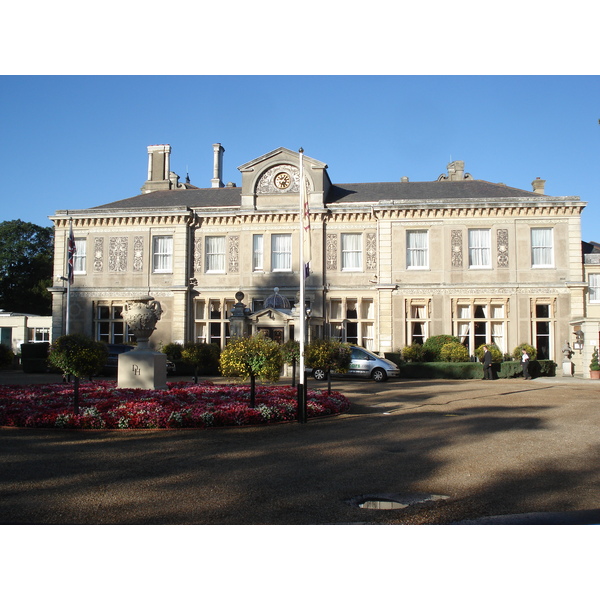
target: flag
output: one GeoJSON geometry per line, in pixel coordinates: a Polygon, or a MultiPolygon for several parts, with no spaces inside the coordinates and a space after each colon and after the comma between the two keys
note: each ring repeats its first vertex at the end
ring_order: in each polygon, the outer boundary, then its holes
{"type": "Polygon", "coordinates": [[[74,258],[76,251],[75,240],[72,225],[72,219],[70,225],[69,235],[67,243],[67,253],[68,263],[67,267],[68,271],[68,280],[71,285],[74,281],[74,258]]]}
{"type": "MultiPolygon", "coordinates": [[[[304,277],[307,278],[310,272],[309,268],[311,259],[311,232],[310,223],[309,200],[309,188],[308,183],[304,177],[300,183],[301,187],[301,193],[303,196],[303,213],[302,217],[303,229],[303,249],[304,271],[304,277]]],[[[301,153],[300,161],[303,161],[303,154],[301,153]]],[[[303,175],[303,167],[301,172],[303,175]]]]}

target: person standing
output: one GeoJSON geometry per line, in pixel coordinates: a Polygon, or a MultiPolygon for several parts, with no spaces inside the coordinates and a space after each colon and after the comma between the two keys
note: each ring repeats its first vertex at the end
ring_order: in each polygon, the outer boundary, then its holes
{"type": "Polygon", "coordinates": [[[483,346],[484,353],[482,363],[483,361],[484,380],[492,380],[492,355],[490,351],[487,346],[483,346]]]}
{"type": "Polygon", "coordinates": [[[521,364],[522,366],[524,379],[531,379],[531,377],[528,370],[529,362],[530,358],[525,349],[522,349],[521,364]]]}

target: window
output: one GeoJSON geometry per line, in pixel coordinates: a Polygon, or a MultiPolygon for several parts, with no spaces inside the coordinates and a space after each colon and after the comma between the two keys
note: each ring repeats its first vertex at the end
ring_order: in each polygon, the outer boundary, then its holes
{"type": "Polygon", "coordinates": [[[589,299],[591,303],[600,303],[600,273],[589,274],[589,299]]]}
{"type": "Polygon", "coordinates": [[[469,268],[491,268],[491,231],[488,229],[471,229],[468,231],[469,251],[469,268]]]}
{"type": "Polygon", "coordinates": [[[428,307],[427,303],[423,301],[413,301],[408,305],[406,325],[407,323],[407,341],[408,345],[414,343],[423,344],[429,336],[428,333],[429,328],[428,307]]]}
{"type": "Polygon", "coordinates": [[[45,342],[50,341],[50,329],[45,327],[36,327],[32,328],[28,328],[28,342],[45,342]]]}
{"type": "Polygon", "coordinates": [[[331,338],[344,342],[355,344],[374,351],[375,343],[375,304],[373,298],[346,298],[344,299],[331,299],[329,303],[329,333],[331,338]]]}
{"type": "Polygon", "coordinates": [[[229,340],[230,334],[230,325],[229,321],[235,304],[235,300],[222,298],[215,298],[207,300],[198,300],[195,304],[195,341],[201,343],[213,343],[223,349],[229,340]]]}
{"type": "Polygon", "coordinates": [[[506,343],[507,317],[507,300],[458,300],[455,306],[454,315],[454,334],[467,349],[472,356],[480,345],[494,343],[503,353],[507,351],[506,343]]]}
{"type": "Polygon", "coordinates": [[[206,236],[205,241],[206,271],[208,273],[225,273],[225,236],[206,236]]]}
{"type": "Polygon", "coordinates": [[[342,266],[342,270],[353,271],[358,271],[362,270],[362,234],[358,233],[341,234],[342,266]]]}
{"type": "Polygon", "coordinates": [[[126,344],[132,342],[135,338],[134,334],[129,332],[128,328],[122,316],[123,308],[123,304],[100,304],[96,306],[95,317],[95,322],[96,340],[104,342],[108,344],[126,344]]]}
{"type": "Polygon", "coordinates": [[[76,274],[85,274],[86,270],[86,244],[87,240],[84,238],[75,238],[75,243],[76,251],[74,256],[73,271],[76,274]]]}
{"type": "Polygon", "coordinates": [[[553,267],[553,232],[551,228],[531,228],[531,237],[532,267],[536,268],[543,267],[553,267]]]}
{"type": "Polygon", "coordinates": [[[264,271],[263,252],[263,235],[258,235],[253,235],[253,271],[264,271]]]}
{"type": "Polygon", "coordinates": [[[172,236],[153,236],[153,272],[158,273],[171,273],[173,265],[173,240],[172,236]]]}
{"type": "Polygon", "coordinates": [[[428,233],[425,229],[418,231],[407,231],[407,268],[428,268],[428,233]]]}
{"type": "Polygon", "coordinates": [[[271,271],[292,271],[292,238],[291,234],[273,234],[271,237],[271,271]]]}
{"type": "Polygon", "coordinates": [[[535,341],[534,345],[537,351],[537,359],[544,360],[551,359],[552,335],[554,327],[553,303],[544,299],[537,300],[533,308],[532,320],[533,332],[533,336],[535,341]]]}

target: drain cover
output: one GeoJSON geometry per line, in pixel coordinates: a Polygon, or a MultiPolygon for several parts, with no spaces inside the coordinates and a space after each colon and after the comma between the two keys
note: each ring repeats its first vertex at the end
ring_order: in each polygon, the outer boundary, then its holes
{"type": "Polygon", "coordinates": [[[411,505],[426,502],[443,500],[449,498],[449,496],[436,494],[373,494],[354,497],[346,502],[361,509],[382,510],[389,510],[404,509],[411,505]]]}

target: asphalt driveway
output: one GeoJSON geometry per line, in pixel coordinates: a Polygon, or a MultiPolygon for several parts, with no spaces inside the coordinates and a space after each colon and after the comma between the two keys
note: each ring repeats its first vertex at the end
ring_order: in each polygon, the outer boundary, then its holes
{"type": "MultiPolygon", "coordinates": [[[[349,414],[297,423],[257,427],[163,431],[84,431],[0,429],[0,524],[444,524],[485,519],[483,523],[600,523],[600,382],[559,377],[532,380],[458,381],[393,380],[379,385],[369,381],[334,380],[332,388],[346,394],[353,403],[349,414]],[[361,501],[381,501],[378,508],[360,508],[361,501]]],[[[0,375],[0,384],[14,383],[6,372],[0,375]]],[[[326,386],[310,379],[309,387],[326,386]]]]}

